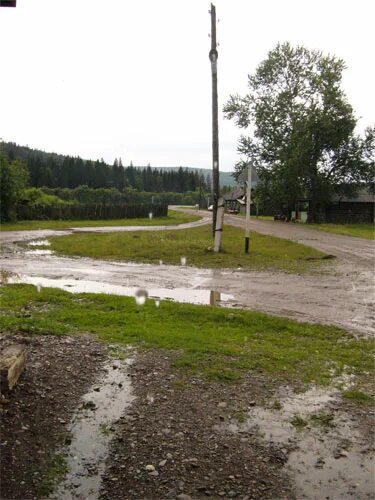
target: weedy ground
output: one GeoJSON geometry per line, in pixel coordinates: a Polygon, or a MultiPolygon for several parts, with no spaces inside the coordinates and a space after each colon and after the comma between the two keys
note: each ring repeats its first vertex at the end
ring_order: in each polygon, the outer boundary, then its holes
{"type": "Polygon", "coordinates": [[[327,256],[322,252],[289,240],[263,235],[253,232],[251,238],[251,250],[249,255],[244,254],[244,237],[243,230],[229,226],[224,227],[222,252],[216,254],[213,250],[212,230],[210,224],[192,229],[168,231],[148,232],[136,231],[129,233],[110,233],[104,234],[86,233],[55,237],[50,238],[51,249],[58,253],[66,255],[83,256],[101,259],[120,260],[158,264],[161,259],[166,264],[179,265],[181,256],[187,257],[187,265],[205,268],[238,268],[254,270],[270,270],[303,273],[318,270],[322,267],[322,263],[327,256]]]}
{"type": "MultiPolygon", "coordinates": [[[[250,371],[272,374],[303,387],[309,384],[328,384],[336,377],[344,373],[357,375],[357,380],[370,381],[374,374],[373,354],[374,342],[368,339],[356,339],[344,330],[330,326],[303,323],[250,311],[183,304],[162,301],[159,309],[151,299],[143,306],[137,306],[133,298],[95,294],[72,294],[56,289],[43,289],[38,293],[34,286],[17,284],[0,287],[0,332],[19,332],[35,335],[52,334],[56,335],[93,333],[105,342],[135,345],[139,348],[160,348],[180,352],[174,364],[177,369],[199,374],[208,379],[234,382],[250,371]]],[[[367,399],[362,395],[348,393],[346,397],[367,399]]],[[[360,383],[355,389],[361,391],[360,383]]]]}
{"type": "Polygon", "coordinates": [[[54,230],[65,229],[75,227],[90,227],[125,226],[163,225],[173,225],[196,221],[200,219],[200,217],[192,214],[187,214],[180,212],[169,210],[167,217],[156,217],[151,219],[147,218],[122,219],[102,220],[55,220],[41,221],[37,220],[25,221],[21,221],[13,223],[2,223],[0,226],[0,231],[42,230],[40,229],[56,229],[54,230]]]}

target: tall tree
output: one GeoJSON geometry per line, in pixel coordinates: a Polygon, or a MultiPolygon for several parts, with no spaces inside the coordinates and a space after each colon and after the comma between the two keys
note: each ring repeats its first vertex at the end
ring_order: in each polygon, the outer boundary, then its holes
{"type": "Polygon", "coordinates": [[[0,220],[5,221],[16,220],[16,205],[19,200],[23,190],[26,186],[28,178],[28,173],[25,165],[22,160],[17,160],[11,161],[6,158],[5,155],[0,154],[0,220]]]}
{"type": "MultiPolygon", "coordinates": [[[[250,128],[250,136],[241,136],[237,150],[257,165],[261,181],[267,188],[269,195],[274,198],[290,213],[297,199],[310,199],[311,218],[315,218],[334,193],[350,183],[353,189],[368,179],[369,169],[373,168],[373,149],[367,148],[370,159],[366,158],[366,140],[354,135],[356,119],[341,87],[342,73],[345,68],[344,61],[333,56],[324,56],[320,51],[312,51],[300,46],[294,48],[288,43],[279,44],[258,67],[255,74],[248,77],[249,93],[243,97],[232,95],[224,108],[226,118],[233,119],[240,128],[250,128]]],[[[241,170],[244,166],[240,163],[236,170],[241,170]]]]}

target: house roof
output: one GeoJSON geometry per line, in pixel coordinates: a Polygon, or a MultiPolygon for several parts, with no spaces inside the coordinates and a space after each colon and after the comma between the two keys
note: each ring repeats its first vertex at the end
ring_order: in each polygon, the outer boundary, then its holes
{"type": "Polygon", "coordinates": [[[332,201],[341,202],[358,202],[367,203],[371,202],[374,203],[375,201],[375,194],[373,193],[369,193],[368,189],[367,188],[363,188],[358,192],[357,196],[352,197],[340,196],[335,196],[332,201]]]}
{"type": "Polygon", "coordinates": [[[238,198],[242,198],[244,195],[244,190],[241,188],[239,188],[225,194],[224,195],[223,197],[225,201],[234,201],[238,199],[238,198]]]}

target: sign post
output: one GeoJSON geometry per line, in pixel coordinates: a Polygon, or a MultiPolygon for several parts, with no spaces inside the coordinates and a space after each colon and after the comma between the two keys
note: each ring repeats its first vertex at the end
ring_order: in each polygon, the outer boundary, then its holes
{"type": "Polygon", "coordinates": [[[248,164],[247,181],[246,204],[246,208],[245,231],[245,254],[249,254],[250,240],[250,216],[251,194],[251,185],[252,169],[252,165],[250,161],[248,164]]]}

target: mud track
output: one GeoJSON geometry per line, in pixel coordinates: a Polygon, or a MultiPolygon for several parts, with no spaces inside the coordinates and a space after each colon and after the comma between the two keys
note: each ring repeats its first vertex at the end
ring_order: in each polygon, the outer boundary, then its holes
{"type": "MultiPolygon", "coordinates": [[[[299,275],[283,273],[234,270],[208,270],[189,267],[159,266],[103,261],[81,258],[69,258],[25,252],[16,242],[33,240],[56,235],[79,232],[148,231],[182,229],[210,223],[211,215],[206,212],[198,212],[203,218],[199,221],[178,226],[118,227],[81,228],[64,231],[29,231],[1,233],[2,251],[0,258],[0,268],[20,274],[23,281],[35,284],[39,282],[49,286],[57,286],[68,290],[131,294],[139,287],[153,290],[153,296],[200,303],[209,303],[210,291],[214,290],[228,296],[227,305],[262,311],[271,314],[289,317],[296,320],[338,325],[358,335],[374,335],[375,327],[374,299],[375,295],[374,270],[374,241],[332,234],[305,228],[294,224],[276,223],[253,220],[251,226],[253,231],[294,240],[336,256],[335,262],[325,273],[309,275],[299,275]]],[[[238,227],[244,227],[244,218],[228,215],[225,222],[238,227]]]]}

